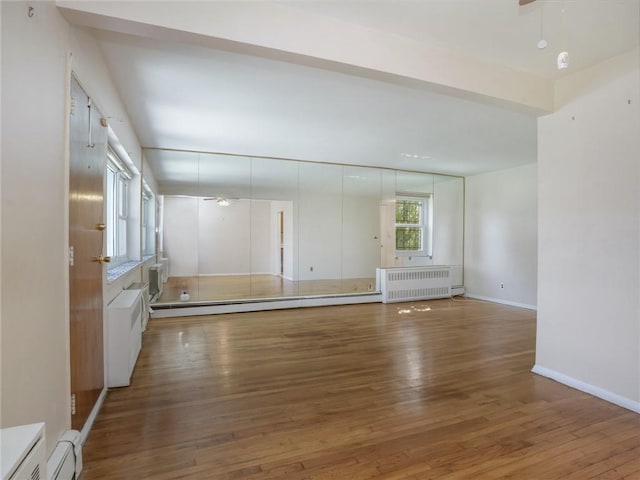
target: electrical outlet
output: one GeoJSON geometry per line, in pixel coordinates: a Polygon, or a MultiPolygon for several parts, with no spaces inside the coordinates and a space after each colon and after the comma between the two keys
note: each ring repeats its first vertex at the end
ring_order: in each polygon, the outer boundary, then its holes
{"type": "Polygon", "coordinates": [[[310,268],[311,273],[312,272],[314,271],[314,267],[312,265],[310,268]]]}
{"type": "Polygon", "coordinates": [[[503,289],[504,289],[504,283],[500,283],[500,288],[503,289]]]}

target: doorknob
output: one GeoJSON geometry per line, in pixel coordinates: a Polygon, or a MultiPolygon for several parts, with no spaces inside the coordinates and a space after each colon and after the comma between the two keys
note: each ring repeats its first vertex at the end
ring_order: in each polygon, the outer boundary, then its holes
{"type": "Polygon", "coordinates": [[[100,231],[104,231],[106,229],[106,225],[103,223],[97,223],[95,228],[100,231]]]}
{"type": "Polygon", "coordinates": [[[100,254],[98,257],[94,257],[93,261],[97,262],[101,264],[105,263],[109,263],[111,261],[111,257],[100,254]]]}

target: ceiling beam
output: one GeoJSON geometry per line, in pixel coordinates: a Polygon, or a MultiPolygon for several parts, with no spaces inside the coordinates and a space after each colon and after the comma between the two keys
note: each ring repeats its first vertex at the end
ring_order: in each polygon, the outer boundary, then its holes
{"type": "Polygon", "coordinates": [[[267,2],[180,2],[148,1],[144,2],[76,1],[56,1],[68,21],[74,24],[157,39],[193,43],[203,46],[306,65],[429,90],[535,114],[544,114],[553,111],[554,97],[553,81],[499,65],[485,62],[459,52],[427,45],[402,37],[267,2]]]}

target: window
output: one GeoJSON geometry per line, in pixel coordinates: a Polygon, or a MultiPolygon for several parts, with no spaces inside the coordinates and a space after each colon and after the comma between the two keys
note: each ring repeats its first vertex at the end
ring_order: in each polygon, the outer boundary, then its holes
{"type": "Polygon", "coordinates": [[[129,211],[129,185],[132,175],[130,170],[109,147],[107,157],[108,157],[106,173],[106,225],[107,255],[112,258],[111,266],[116,266],[128,260],[127,251],[127,223],[129,211]]]}
{"type": "Polygon", "coordinates": [[[428,210],[428,198],[403,196],[396,199],[395,221],[396,243],[396,251],[399,253],[408,253],[429,255],[429,250],[428,210]]]}

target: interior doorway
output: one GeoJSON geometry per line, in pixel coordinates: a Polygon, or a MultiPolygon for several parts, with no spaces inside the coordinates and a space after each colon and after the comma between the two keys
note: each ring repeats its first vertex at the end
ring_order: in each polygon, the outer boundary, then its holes
{"type": "Polygon", "coordinates": [[[284,230],[284,211],[278,211],[277,216],[278,247],[279,270],[279,274],[282,278],[284,275],[284,250],[285,246],[284,243],[285,239],[284,230]]]}

